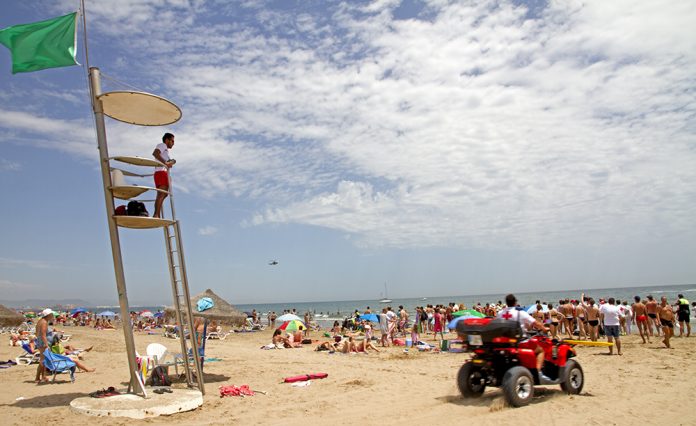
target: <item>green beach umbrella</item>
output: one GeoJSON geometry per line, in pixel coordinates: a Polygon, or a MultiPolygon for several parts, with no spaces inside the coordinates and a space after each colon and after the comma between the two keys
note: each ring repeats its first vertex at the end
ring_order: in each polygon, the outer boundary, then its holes
{"type": "Polygon", "coordinates": [[[484,314],[472,309],[466,309],[464,310],[460,310],[453,313],[453,317],[459,317],[465,315],[477,317],[482,318],[486,316],[484,314]]]}

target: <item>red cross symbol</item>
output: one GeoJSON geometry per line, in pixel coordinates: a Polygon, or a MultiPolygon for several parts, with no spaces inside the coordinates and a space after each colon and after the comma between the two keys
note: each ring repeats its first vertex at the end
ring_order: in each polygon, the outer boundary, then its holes
{"type": "Polygon", "coordinates": [[[510,312],[511,311],[507,311],[502,315],[502,319],[503,318],[507,320],[512,318],[512,316],[510,312]]]}

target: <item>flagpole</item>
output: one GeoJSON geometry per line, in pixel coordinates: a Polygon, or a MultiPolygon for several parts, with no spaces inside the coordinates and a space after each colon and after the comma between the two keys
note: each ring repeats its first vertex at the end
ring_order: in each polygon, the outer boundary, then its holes
{"type": "MultiPolygon", "coordinates": [[[[86,15],[85,4],[84,0],[80,0],[81,2],[81,11],[83,23],[83,35],[84,43],[83,41],[85,52],[85,61],[87,70],[91,69],[90,68],[88,48],[88,44],[87,29],[86,15]]],[[[90,87],[91,90],[91,84],[90,87]]]]}

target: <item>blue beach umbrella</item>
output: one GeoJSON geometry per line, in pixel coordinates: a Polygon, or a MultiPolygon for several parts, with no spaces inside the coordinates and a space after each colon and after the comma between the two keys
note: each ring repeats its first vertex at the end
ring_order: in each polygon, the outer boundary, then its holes
{"type": "Polygon", "coordinates": [[[84,307],[79,307],[70,311],[70,315],[74,317],[79,314],[83,313],[88,312],[84,307]]]}
{"type": "Polygon", "coordinates": [[[372,322],[378,323],[379,321],[379,319],[377,315],[373,313],[369,313],[371,314],[364,314],[360,316],[359,315],[359,320],[366,320],[372,322]]]}
{"type": "Polygon", "coordinates": [[[116,314],[112,311],[104,311],[100,313],[99,312],[98,316],[109,317],[114,317],[115,315],[116,314]]]}

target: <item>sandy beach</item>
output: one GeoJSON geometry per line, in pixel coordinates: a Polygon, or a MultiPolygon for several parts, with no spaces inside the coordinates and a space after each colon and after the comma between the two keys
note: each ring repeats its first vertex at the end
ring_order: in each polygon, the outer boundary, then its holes
{"type": "MultiPolygon", "coordinates": [[[[462,420],[485,424],[535,423],[548,425],[563,424],[635,424],[634,415],[640,415],[643,421],[660,424],[696,424],[696,419],[687,408],[694,405],[696,392],[696,365],[693,361],[696,338],[674,338],[672,350],[664,349],[657,343],[642,345],[637,335],[624,338],[624,356],[605,356],[606,348],[578,347],[578,359],[585,370],[586,382],[581,395],[572,397],[562,393],[558,386],[537,387],[533,404],[522,408],[506,407],[500,389],[487,389],[482,399],[464,400],[456,389],[455,376],[459,367],[469,355],[461,353],[404,352],[404,347],[391,347],[379,353],[344,355],[313,351],[313,344],[298,349],[260,350],[260,346],[270,341],[271,331],[231,334],[224,340],[209,340],[205,356],[222,359],[205,365],[206,394],[203,407],[191,412],[141,421],[153,424],[305,424],[309,421],[379,424],[452,422],[462,420]],[[269,392],[249,397],[219,397],[218,386],[248,384],[251,388],[269,392]],[[284,377],[314,372],[327,372],[329,378],[313,381],[309,387],[292,387],[281,382],[284,377]]],[[[37,424],[70,425],[96,421],[105,424],[131,424],[138,421],[122,418],[95,418],[71,412],[68,406],[71,400],[107,386],[123,387],[128,376],[122,333],[118,331],[99,331],[85,327],[70,327],[65,330],[73,335],[70,343],[77,347],[96,346],[85,358],[86,365],[98,368],[95,373],[78,373],[74,384],[69,383],[68,375],[60,375],[57,384],[36,385],[33,381],[35,366],[16,366],[0,371],[3,390],[0,394],[0,410],[4,424],[37,424]]],[[[179,341],[160,336],[136,333],[137,348],[142,353],[150,342],[160,342],[175,351],[179,341]]],[[[12,359],[21,353],[21,349],[5,344],[0,349],[0,360],[12,359]]],[[[319,339],[321,334],[315,331],[310,337],[319,339]]]]}

